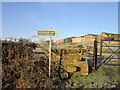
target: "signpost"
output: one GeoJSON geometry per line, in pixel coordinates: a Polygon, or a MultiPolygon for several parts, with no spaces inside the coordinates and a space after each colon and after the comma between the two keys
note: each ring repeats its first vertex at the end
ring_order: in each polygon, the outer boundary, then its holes
{"type": "Polygon", "coordinates": [[[57,36],[58,35],[58,31],[56,30],[52,30],[52,26],[51,25],[50,30],[44,30],[34,29],[32,30],[37,30],[37,36],[34,37],[40,37],[38,36],[42,37],[40,36],[45,37],[47,37],[45,36],[50,37],[49,48],[49,77],[50,79],[51,67],[51,44],[52,38],[53,36],[57,36]]]}
{"type": "Polygon", "coordinates": [[[37,32],[37,36],[57,36],[57,30],[38,30],[37,32]]]}

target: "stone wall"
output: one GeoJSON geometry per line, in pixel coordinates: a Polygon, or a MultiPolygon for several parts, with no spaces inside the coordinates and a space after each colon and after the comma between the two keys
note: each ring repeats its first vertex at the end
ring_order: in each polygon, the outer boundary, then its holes
{"type": "Polygon", "coordinates": [[[58,64],[62,65],[62,66],[64,69],[65,70],[68,72],[81,75],[88,75],[89,69],[88,71],[88,67],[87,54],[85,49],[74,49],[69,48],[65,49],[52,49],[52,61],[57,63],[58,64]],[[59,63],[60,62],[62,63],[59,63]]]}

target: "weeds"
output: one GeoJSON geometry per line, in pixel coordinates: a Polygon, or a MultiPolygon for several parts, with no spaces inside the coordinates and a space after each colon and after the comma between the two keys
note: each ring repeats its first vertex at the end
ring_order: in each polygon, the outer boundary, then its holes
{"type": "Polygon", "coordinates": [[[73,82],[73,85],[72,85],[69,83],[67,83],[67,87],[77,88],[81,87],[86,88],[116,88],[119,84],[120,77],[119,79],[118,74],[118,68],[114,67],[107,67],[103,66],[101,67],[96,71],[94,71],[87,76],[80,76],[80,75],[78,76],[74,75],[69,81],[69,82],[73,82]]]}

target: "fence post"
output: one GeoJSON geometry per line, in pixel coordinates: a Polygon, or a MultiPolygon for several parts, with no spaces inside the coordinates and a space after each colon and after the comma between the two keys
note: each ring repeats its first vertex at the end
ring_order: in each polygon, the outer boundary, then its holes
{"type": "Polygon", "coordinates": [[[103,42],[101,38],[100,47],[100,64],[102,60],[102,44],[103,42]]]}
{"type": "Polygon", "coordinates": [[[95,38],[94,43],[94,53],[93,51],[94,55],[94,69],[97,69],[97,38],[95,38]]]}

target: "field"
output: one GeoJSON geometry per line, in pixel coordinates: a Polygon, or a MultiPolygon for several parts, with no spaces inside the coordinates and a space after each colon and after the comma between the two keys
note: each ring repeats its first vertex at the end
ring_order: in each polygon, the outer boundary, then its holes
{"type": "MultiPolygon", "coordinates": [[[[64,76],[63,74],[69,72],[65,72],[64,69],[59,66],[60,61],[52,61],[51,74],[51,78],[48,78],[48,52],[46,47],[44,48],[45,52],[42,56],[36,55],[33,51],[37,46],[38,44],[27,41],[19,40],[18,42],[8,41],[3,41],[2,44],[2,76],[3,74],[2,83],[2,87],[5,88],[43,88],[41,89],[48,88],[60,88],[64,89],[75,88],[120,88],[119,66],[109,66],[103,65],[96,70],[92,70],[88,75],[83,75],[71,73],[69,73],[69,77],[66,76],[66,78],[60,78],[64,76]]],[[[42,48],[44,45],[40,47],[42,48]]]]}

